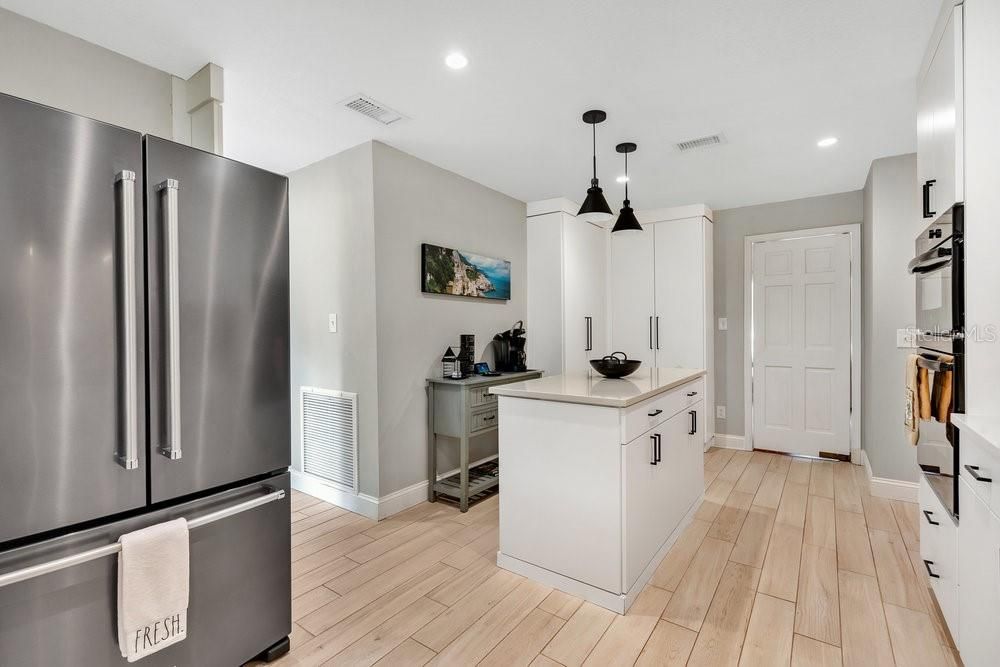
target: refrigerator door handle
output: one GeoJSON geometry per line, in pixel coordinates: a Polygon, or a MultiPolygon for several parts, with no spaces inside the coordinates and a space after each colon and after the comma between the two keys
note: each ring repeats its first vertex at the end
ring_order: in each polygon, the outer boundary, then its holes
{"type": "MultiPolygon", "coordinates": [[[[115,542],[110,544],[22,569],[0,574],[0,588],[61,570],[104,557],[114,555],[121,551],[121,542],[115,542]]],[[[286,496],[285,490],[263,487],[267,494],[188,520],[188,528],[192,529],[215,522],[282,499],[286,496]]]]}
{"type": "Polygon", "coordinates": [[[182,458],[181,440],[180,389],[179,282],[178,198],[179,182],[174,179],[166,179],[155,187],[161,198],[161,217],[163,228],[166,324],[165,339],[166,369],[166,442],[159,444],[158,452],[172,461],[182,458]]]}
{"type": "Polygon", "coordinates": [[[122,401],[123,439],[115,455],[116,462],[127,470],[134,470],[139,468],[138,447],[138,400],[139,396],[137,373],[138,363],[136,345],[137,322],[138,318],[136,306],[136,254],[135,250],[136,232],[135,188],[135,171],[123,170],[115,176],[116,202],[117,251],[119,259],[118,272],[118,297],[120,301],[122,343],[120,347],[123,381],[122,401]]]}

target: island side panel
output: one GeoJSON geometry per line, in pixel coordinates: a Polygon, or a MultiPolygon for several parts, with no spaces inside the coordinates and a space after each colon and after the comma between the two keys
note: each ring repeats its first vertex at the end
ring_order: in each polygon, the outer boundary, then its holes
{"type": "Polygon", "coordinates": [[[622,594],[622,564],[620,411],[615,408],[499,396],[499,445],[502,491],[500,495],[500,553],[586,583],[614,594],[622,594]]]}

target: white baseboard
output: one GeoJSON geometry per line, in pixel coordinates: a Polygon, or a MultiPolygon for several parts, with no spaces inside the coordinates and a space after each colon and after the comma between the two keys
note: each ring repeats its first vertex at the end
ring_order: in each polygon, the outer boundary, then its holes
{"type": "Polygon", "coordinates": [[[428,483],[426,480],[381,497],[375,500],[379,520],[383,519],[398,513],[427,500],[428,496],[428,483]]]}
{"type": "Polygon", "coordinates": [[[748,449],[746,445],[746,440],[745,436],[716,433],[715,435],[714,446],[724,448],[742,450],[748,449]]]}
{"type": "Polygon", "coordinates": [[[344,490],[332,484],[314,476],[292,469],[291,474],[291,484],[292,488],[320,499],[324,501],[374,520],[378,520],[378,501],[370,496],[359,494],[344,490]]]}
{"type": "Polygon", "coordinates": [[[296,470],[292,470],[291,487],[324,501],[374,520],[380,520],[386,518],[427,500],[427,481],[422,481],[405,488],[378,498],[367,494],[350,492],[319,478],[296,470]]]}
{"type": "Polygon", "coordinates": [[[917,482],[911,482],[886,478],[875,477],[866,451],[862,450],[861,456],[870,488],[871,495],[882,498],[912,502],[918,502],[918,492],[919,486],[917,482]]]}

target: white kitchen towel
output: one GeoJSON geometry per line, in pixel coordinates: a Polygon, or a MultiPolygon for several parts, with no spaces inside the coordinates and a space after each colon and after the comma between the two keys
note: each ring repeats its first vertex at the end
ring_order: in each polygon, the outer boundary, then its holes
{"type": "Polygon", "coordinates": [[[118,637],[121,654],[131,663],[185,639],[187,628],[187,611],[189,600],[189,533],[186,519],[177,519],[123,535],[120,539],[121,549],[118,561],[118,637]]]}

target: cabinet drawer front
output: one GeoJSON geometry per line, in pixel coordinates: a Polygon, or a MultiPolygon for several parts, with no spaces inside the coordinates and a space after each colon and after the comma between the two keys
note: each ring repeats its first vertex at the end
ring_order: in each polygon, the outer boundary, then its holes
{"type": "Polygon", "coordinates": [[[1000,451],[971,431],[967,429],[960,432],[960,477],[967,482],[971,490],[996,515],[1000,516],[1000,451]]]}
{"type": "Polygon", "coordinates": [[[958,634],[958,538],[957,527],[932,489],[925,476],[921,475],[919,483],[920,533],[920,554],[943,615],[953,634],[958,634]]]}
{"type": "Polygon", "coordinates": [[[485,405],[496,404],[497,396],[489,393],[490,389],[490,386],[485,386],[483,387],[474,387],[470,389],[470,405],[474,407],[485,405]]]}
{"type": "Polygon", "coordinates": [[[665,421],[682,410],[691,406],[704,398],[705,394],[705,381],[702,377],[658,396],[623,410],[622,423],[622,443],[627,443],[665,421]]]}
{"type": "Polygon", "coordinates": [[[470,432],[476,432],[488,429],[493,428],[497,425],[497,409],[494,407],[489,409],[478,411],[471,414],[470,428],[470,432]]]}

